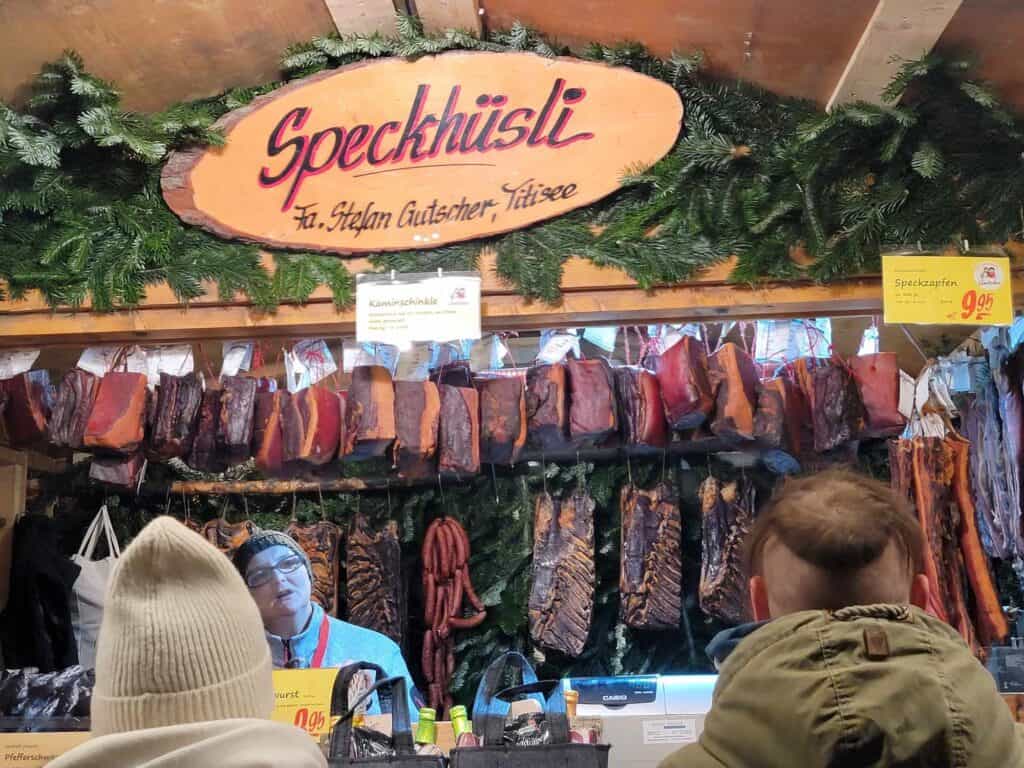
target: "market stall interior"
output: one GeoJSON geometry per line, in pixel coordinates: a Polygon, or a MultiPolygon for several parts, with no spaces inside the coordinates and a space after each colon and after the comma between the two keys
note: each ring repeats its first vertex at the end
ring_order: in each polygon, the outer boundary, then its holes
{"type": "Polygon", "coordinates": [[[645,765],[698,735],[715,678],[704,648],[717,630],[752,620],[741,552],[759,511],[786,476],[844,464],[888,481],[911,500],[925,534],[931,613],[950,624],[1008,693],[1024,693],[1017,636],[1024,634],[1022,497],[1024,220],[1024,69],[1000,51],[1024,34],[1024,9],[994,0],[922,4],[867,0],[838,4],[686,3],[541,3],[530,0],[286,2],[175,4],[86,3],[88,26],[58,5],[11,1],[0,7],[0,556],[0,707],[0,730],[85,730],[105,583],[122,548],[155,516],[172,515],[230,556],[261,528],[287,532],[259,562],[259,577],[308,574],[315,613],[375,631],[409,668],[412,700],[460,721],[490,665],[512,650],[580,696],[579,714],[605,719],[602,738],[626,747],[639,719],[686,715],[684,731],[644,742],[645,765]]]}

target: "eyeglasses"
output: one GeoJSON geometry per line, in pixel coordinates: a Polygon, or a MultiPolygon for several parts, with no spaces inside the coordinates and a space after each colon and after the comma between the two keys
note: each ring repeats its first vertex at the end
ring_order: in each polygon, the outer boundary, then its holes
{"type": "Polygon", "coordinates": [[[246,574],[245,581],[249,588],[257,588],[269,583],[272,578],[275,571],[281,574],[289,574],[294,572],[304,564],[303,558],[293,554],[285,557],[272,565],[255,569],[250,571],[246,574]]]}

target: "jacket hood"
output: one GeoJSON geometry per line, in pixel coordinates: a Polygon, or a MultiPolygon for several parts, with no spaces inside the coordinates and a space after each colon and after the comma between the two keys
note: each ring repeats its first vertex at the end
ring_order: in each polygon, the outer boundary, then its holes
{"type": "Polygon", "coordinates": [[[745,638],[725,660],[699,742],[676,753],[663,763],[663,768],[794,768],[868,768],[874,766],[916,766],[974,768],[1024,766],[1021,736],[991,677],[951,627],[915,608],[891,604],[799,613],[773,620],[745,638]]]}
{"type": "Polygon", "coordinates": [[[49,768],[191,768],[217,767],[222,768],[326,768],[325,758],[314,740],[306,733],[290,725],[255,719],[237,719],[177,725],[113,734],[90,739],[49,764],[49,768]]]}

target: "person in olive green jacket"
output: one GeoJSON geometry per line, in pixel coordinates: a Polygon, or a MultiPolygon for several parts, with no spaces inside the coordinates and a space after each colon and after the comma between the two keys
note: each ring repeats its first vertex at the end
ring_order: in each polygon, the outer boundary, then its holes
{"type": "Polygon", "coordinates": [[[746,555],[752,613],[760,624],[742,626],[716,639],[709,648],[722,666],[700,740],[667,757],[660,768],[1010,768],[1024,765],[1024,739],[989,674],[950,626],[926,613],[930,589],[923,565],[923,536],[908,502],[883,484],[851,472],[835,470],[788,482],[754,524],[746,555]]]}

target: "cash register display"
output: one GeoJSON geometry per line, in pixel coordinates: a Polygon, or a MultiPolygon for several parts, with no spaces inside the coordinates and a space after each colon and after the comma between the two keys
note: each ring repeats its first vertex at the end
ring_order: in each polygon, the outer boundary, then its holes
{"type": "Polygon", "coordinates": [[[579,693],[579,703],[585,705],[600,705],[608,707],[620,707],[632,704],[642,704],[653,703],[657,698],[658,677],[654,675],[644,676],[596,678],[574,678],[571,683],[573,689],[579,693]]]}

